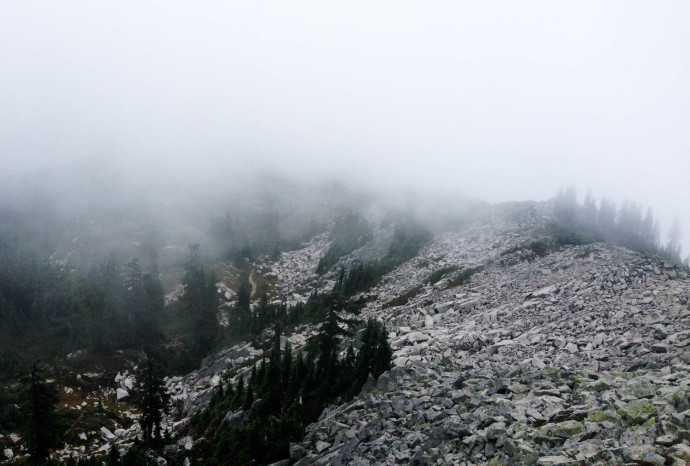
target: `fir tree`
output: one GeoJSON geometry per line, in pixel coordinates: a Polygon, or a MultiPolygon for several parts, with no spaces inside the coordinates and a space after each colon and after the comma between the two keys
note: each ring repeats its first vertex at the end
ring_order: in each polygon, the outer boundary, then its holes
{"type": "Polygon", "coordinates": [[[280,372],[281,374],[281,382],[283,391],[287,391],[289,386],[293,363],[293,359],[291,346],[289,342],[287,342],[282,356],[280,372]]]}
{"type": "Polygon", "coordinates": [[[206,354],[213,346],[217,330],[216,315],[218,304],[218,297],[215,284],[216,280],[215,275],[204,270],[199,253],[199,244],[189,245],[190,256],[185,265],[183,280],[185,291],[182,301],[186,311],[192,318],[197,337],[196,346],[198,354],[206,354]]]}
{"type": "Polygon", "coordinates": [[[162,439],[162,425],[163,415],[169,413],[170,401],[170,396],[165,386],[163,379],[158,372],[153,362],[149,359],[144,367],[137,376],[137,382],[140,393],[137,404],[142,413],[139,422],[143,432],[145,445],[149,446],[154,443],[160,443],[162,439]]]}
{"type": "Polygon", "coordinates": [[[55,406],[59,400],[59,394],[53,385],[47,383],[44,377],[40,374],[35,364],[30,373],[28,396],[24,408],[26,419],[24,437],[33,464],[46,464],[50,449],[59,446],[61,441],[62,425],[58,412],[55,406]]]}

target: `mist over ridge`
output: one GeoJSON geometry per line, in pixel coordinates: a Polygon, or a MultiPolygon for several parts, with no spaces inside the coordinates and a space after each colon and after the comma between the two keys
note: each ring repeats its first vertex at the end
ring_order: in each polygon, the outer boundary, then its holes
{"type": "MultiPolygon", "coordinates": [[[[0,78],[0,170],[10,188],[19,189],[25,184],[12,176],[44,169],[49,177],[68,161],[106,168],[111,160],[124,169],[122,190],[180,191],[180,186],[223,187],[224,183],[238,184],[249,173],[268,171],[290,178],[314,180],[333,178],[382,190],[407,186],[437,191],[441,196],[458,191],[489,202],[549,198],[562,187],[576,185],[582,200],[587,191],[622,204],[625,199],[653,207],[665,231],[679,214],[685,252],[690,251],[688,188],[690,161],[688,65],[688,4],[671,0],[655,6],[644,2],[603,5],[593,1],[570,5],[534,4],[474,5],[443,2],[430,7],[408,3],[320,5],[309,2],[289,6],[278,3],[192,6],[181,3],[154,3],[126,9],[77,1],[68,6],[7,3],[0,8],[0,58],[10,65],[0,78]]],[[[76,181],[67,181],[73,189],[88,182],[88,171],[76,181]]],[[[97,184],[112,182],[105,174],[97,184]]]]}

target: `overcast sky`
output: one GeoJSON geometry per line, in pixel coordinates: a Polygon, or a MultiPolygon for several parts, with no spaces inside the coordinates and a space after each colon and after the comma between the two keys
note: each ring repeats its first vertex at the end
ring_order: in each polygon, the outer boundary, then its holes
{"type": "Polygon", "coordinates": [[[162,167],[171,172],[193,173],[194,167],[238,171],[268,167],[277,172],[317,175],[338,173],[385,185],[415,185],[461,191],[490,201],[550,198],[561,186],[574,184],[582,195],[590,188],[597,198],[630,199],[652,207],[667,225],[676,213],[682,216],[685,255],[690,246],[690,1],[408,2],[224,2],[163,0],[146,2],[32,1],[0,2],[0,168],[4,174],[15,174],[83,158],[104,157],[127,161],[147,169],[162,167]]]}

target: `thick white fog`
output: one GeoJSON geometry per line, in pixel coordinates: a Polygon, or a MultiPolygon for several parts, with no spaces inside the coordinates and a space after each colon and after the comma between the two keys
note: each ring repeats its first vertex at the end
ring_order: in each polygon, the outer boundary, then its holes
{"type": "Polygon", "coordinates": [[[690,248],[690,2],[682,0],[654,2],[207,2],[158,1],[144,2],[1,2],[0,10],[0,169],[9,184],[15,175],[83,160],[115,160],[137,173],[165,180],[211,173],[269,171],[312,178],[335,176],[377,186],[411,186],[461,192],[490,201],[550,198],[562,186],[575,185],[582,196],[589,189],[596,196],[651,205],[665,227],[679,214],[684,232],[683,257],[690,248]]]}

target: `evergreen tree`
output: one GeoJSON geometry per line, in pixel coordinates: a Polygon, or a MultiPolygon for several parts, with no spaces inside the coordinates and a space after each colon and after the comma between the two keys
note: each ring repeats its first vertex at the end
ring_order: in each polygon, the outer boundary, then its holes
{"type": "Polygon", "coordinates": [[[643,239],[643,242],[651,248],[658,248],[658,235],[655,231],[655,222],[651,206],[649,207],[644,218],[642,222],[642,230],[641,234],[643,239]]]}
{"type": "Polygon", "coordinates": [[[242,279],[237,295],[237,307],[242,310],[248,312],[250,311],[251,295],[251,287],[248,279],[242,279]]]}
{"type": "Polygon", "coordinates": [[[316,367],[316,376],[319,381],[321,394],[328,395],[334,390],[337,377],[338,349],[340,340],[339,337],[348,333],[340,327],[340,323],[345,321],[337,313],[334,307],[330,307],[326,321],[322,324],[320,333],[317,337],[319,353],[319,357],[316,367]]]}
{"type": "Polygon", "coordinates": [[[183,280],[185,291],[182,301],[186,311],[192,317],[197,337],[196,342],[197,353],[206,354],[213,346],[217,330],[217,320],[216,315],[219,303],[215,282],[215,275],[205,271],[201,261],[198,244],[189,245],[190,256],[185,265],[183,280]]]}
{"type": "Polygon", "coordinates": [[[564,226],[571,227],[576,226],[578,209],[577,198],[577,194],[575,189],[572,185],[565,189],[566,190],[561,189],[554,200],[555,213],[557,221],[564,226]]]}
{"type": "Polygon", "coordinates": [[[592,231],[595,229],[598,212],[594,198],[590,192],[588,192],[585,198],[581,211],[580,222],[583,228],[592,231]]]}
{"type": "Polygon", "coordinates": [[[375,379],[385,371],[390,369],[392,356],[392,350],[388,341],[388,336],[384,325],[374,319],[370,319],[362,336],[362,346],[358,355],[356,365],[357,369],[357,381],[362,384],[367,378],[370,373],[375,379]]]}
{"type": "Polygon", "coordinates": [[[245,411],[249,411],[252,407],[254,401],[254,397],[253,390],[252,385],[248,386],[244,401],[243,402],[243,408],[245,411]]]}
{"type": "Polygon", "coordinates": [[[665,250],[666,254],[670,259],[675,261],[679,263],[681,262],[681,250],[682,250],[680,241],[681,239],[681,231],[679,219],[677,216],[674,220],[668,233],[668,239],[667,244],[665,250]]]}
{"type": "Polygon", "coordinates": [[[125,293],[126,298],[125,307],[127,315],[126,320],[128,338],[130,346],[135,344],[135,338],[136,326],[140,317],[143,313],[144,302],[143,279],[142,272],[137,259],[135,258],[125,265],[125,293]]]}
{"type": "Polygon", "coordinates": [[[242,375],[240,375],[236,388],[231,407],[232,410],[236,410],[237,408],[241,407],[244,402],[245,396],[245,388],[244,379],[242,375]]]}
{"type": "Polygon", "coordinates": [[[155,364],[149,359],[137,376],[137,383],[140,393],[136,403],[141,411],[141,416],[139,422],[143,432],[145,445],[149,446],[155,443],[161,443],[162,439],[162,427],[163,415],[169,413],[170,401],[170,395],[167,391],[163,379],[159,373],[155,364]]]}
{"type": "Polygon", "coordinates": [[[29,382],[28,396],[24,408],[26,420],[24,436],[27,445],[27,449],[31,456],[31,462],[35,464],[46,464],[50,449],[59,446],[61,441],[62,425],[58,412],[55,406],[59,400],[59,395],[57,391],[52,385],[47,383],[44,378],[39,372],[35,364],[31,371],[29,382]]]}
{"type": "Polygon", "coordinates": [[[611,238],[615,231],[617,211],[615,203],[609,201],[605,198],[602,198],[600,202],[599,214],[597,220],[597,227],[599,234],[605,238],[611,238]]]}
{"type": "Polygon", "coordinates": [[[288,340],[283,353],[280,370],[281,378],[281,383],[283,391],[287,391],[290,382],[290,378],[292,373],[293,359],[291,346],[288,340]]]}
{"type": "Polygon", "coordinates": [[[377,378],[383,373],[391,368],[391,362],[393,353],[388,338],[388,333],[384,324],[379,324],[377,321],[378,327],[376,342],[376,347],[374,351],[374,359],[372,365],[372,377],[377,378]]]}

